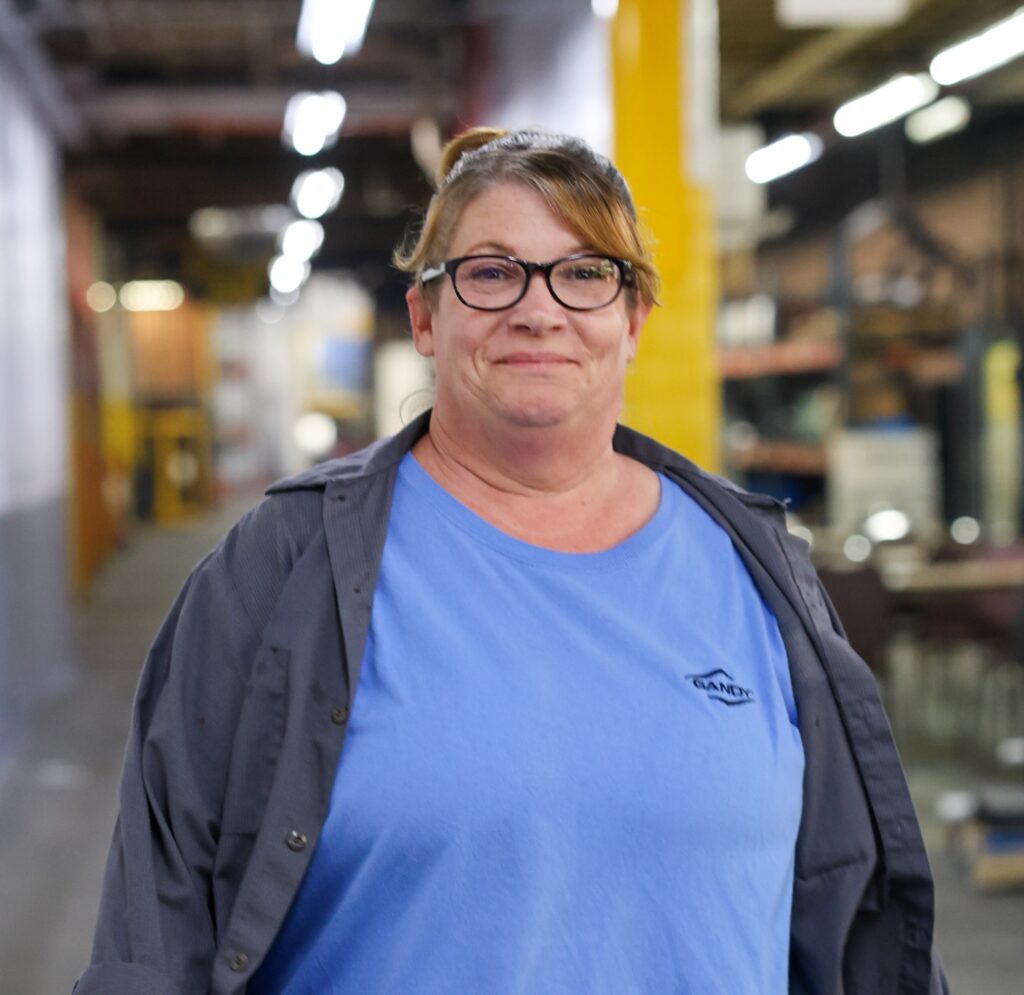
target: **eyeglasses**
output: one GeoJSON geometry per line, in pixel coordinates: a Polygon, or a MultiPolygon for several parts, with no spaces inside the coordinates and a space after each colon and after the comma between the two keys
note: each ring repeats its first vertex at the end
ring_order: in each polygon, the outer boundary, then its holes
{"type": "Polygon", "coordinates": [[[617,298],[624,284],[632,285],[633,271],[629,261],[604,255],[580,253],[545,263],[529,262],[511,256],[491,255],[474,255],[452,259],[423,271],[421,281],[425,284],[447,273],[451,279],[455,294],[464,305],[474,309],[493,311],[511,308],[525,296],[531,278],[536,271],[543,273],[551,295],[561,305],[572,310],[585,311],[606,307],[617,298]]]}

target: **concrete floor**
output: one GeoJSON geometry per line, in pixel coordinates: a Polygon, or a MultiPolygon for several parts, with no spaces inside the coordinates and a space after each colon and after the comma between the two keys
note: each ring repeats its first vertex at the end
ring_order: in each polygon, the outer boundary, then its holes
{"type": "MultiPolygon", "coordinates": [[[[0,776],[0,991],[4,995],[51,995],[68,992],[87,961],[106,851],[116,811],[117,782],[133,689],[145,650],[190,566],[214,543],[245,505],[237,503],[185,530],[140,529],[128,549],[109,563],[87,603],[77,611],[74,623],[81,673],[76,685],[38,715],[28,738],[0,776]]],[[[1024,891],[985,896],[966,886],[951,857],[943,851],[941,830],[931,814],[934,799],[946,787],[970,787],[972,773],[950,763],[916,762],[910,770],[911,785],[920,808],[936,871],[940,944],[953,991],[962,995],[1020,995],[1024,990],[1024,891]]]]}
{"type": "Polygon", "coordinates": [[[76,610],[73,626],[81,673],[74,686],[37,716],[22,749],[6,767],[0,791],[0,995],[56,995],[68,992],[87,964],[105,858],[117,810],[117,788],[135,683],[143,657],[162,619],[193,563],[215,543],[244,509],[245,503],[232,505],[186,529],[140,529],[128,547],[107,565],[87,601],[76,610]]]}

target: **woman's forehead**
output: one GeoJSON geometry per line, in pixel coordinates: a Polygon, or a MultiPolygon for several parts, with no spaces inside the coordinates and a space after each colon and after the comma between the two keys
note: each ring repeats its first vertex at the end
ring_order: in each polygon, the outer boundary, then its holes
{"type": "Polygon", "coordinates": [[[502,181],[488,186],[465,205],[455,226],[452,241],[452,249],[462,251],[476,244],[491,244],[495,247],[512,247],[512,243],[554,240],[575,248],[584,244],[580,232],[537,191],[521,183],[502,181]]]}

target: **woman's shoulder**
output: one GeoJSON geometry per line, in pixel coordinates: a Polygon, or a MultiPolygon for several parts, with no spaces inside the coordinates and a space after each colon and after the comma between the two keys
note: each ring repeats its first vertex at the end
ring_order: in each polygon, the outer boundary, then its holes
{"type": "Polygon", "coordinates": [[[259,629],[268,616],[288,576],[322,530],[322,512],[323,492],[318,490],[296,490],[277,493],[269,493],[234,524],[200,568],[213,567],[226,574],[251,620],[259,629]]]}
{"type": "Polygon", "coordinates": [[[271,485],[262,500],[239,519],[209,558],[218,571],[225,571],[254,624],[259,628],[269,616],[285,583],[297,564],[324,534],[324,504],[334,487],[359,478],[377,477],[385,470],[395,467],[424,426],[418,420],[399,435],[383,439],[360,451],[316,465],[271,485]]]}
{"type": "Polygon", "coordinates": [[[263,500],[244,515],[228,533],[222,545],[222,553],[237,570],[246,571],[253,562],[278,564],[286,568],[294,563],[323,528],[323,504],[326,492],[337,482],[370,475],[398,462],[411,443],[401,435],[382,439],[363,449],[338,459],[329,460],[277,481],[267,488],[263,500]]]}

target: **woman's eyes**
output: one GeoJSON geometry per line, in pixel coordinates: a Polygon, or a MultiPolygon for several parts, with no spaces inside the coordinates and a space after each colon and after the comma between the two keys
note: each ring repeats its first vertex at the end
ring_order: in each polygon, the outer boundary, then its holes
{"type": "Polygon", "coordinates": [[[593,263],[583,263],[569,267],[562,271],[561,275],[568,280],[576,282],[585,282],[606,281],[614,277],[614,266],[605,262],[597,262],[593,263]]]}
{"type": "Polygon", "coordinates": [[[467,276],[473,280],[483,282],[499,282],[516,279],[517,275],[516,270],[510,266],[493,263],[481,263],[468,268],[467,276]]]}
{"type": "MultiPolygon", "coordinates": [[[[616,267],[605,259],[570,261],[556,265],[551,273],[556,280],[566,283],[610,282],[616,278],[616,267]]],[[[524,272],[518,265],[500,260],[480,260],[465,263],[459,272],[460,277],[481,283],[519,282],[524,278],[524,272]]]]}

